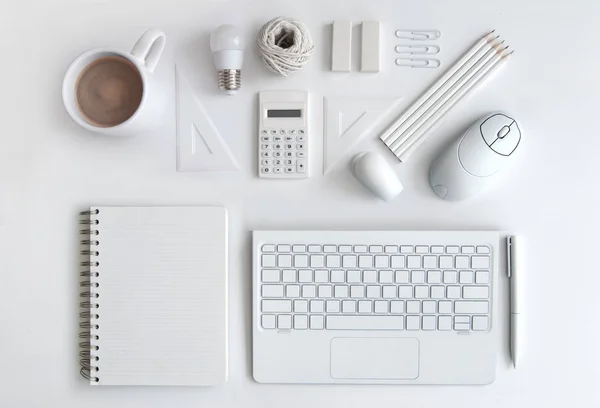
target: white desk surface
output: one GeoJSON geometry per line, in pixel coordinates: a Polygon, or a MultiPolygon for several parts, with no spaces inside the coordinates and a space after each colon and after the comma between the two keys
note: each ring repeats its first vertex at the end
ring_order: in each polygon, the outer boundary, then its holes
{"type": "MultiPolygon", "coordinates": [[[[0,14],[3,62],[0,66],[2,128],[0,144],[0,407],[319,407],[342,406],[465,407],[596,406],[600,405],[600,326],[598,322],[600,275],[593,255],[599,251],[596,230],[600,229],[597,156],[600,146],[596,121],[600,104],[599,3],[593,0],[484,2],[472,0],[442,1],[204,1],[33,0],[7,3],[0,14]],[[498,229],[522,233],[527,245],[526,350],[518,371],[509,367],[505,314],[501,318],[504,342],[498,348],[497,380],[491,386],[329,386],[259,385],[251,377],[250,230],[267,228],[454,229],[498,229]],[[229,208],[231,241],[229,302],[230,371],[228,384],[218,388],[90,388],[78,374],[78,211],[92,205],[163,205],[223,204],[229,208]],[[513,59],[484,87],[460,104],[407,162],[396,167],[406,189],[391,205],[372,199],[342,165],[326,177],[321,174],[322,96],[405,96],[403,107],[421,93],[443,70],[399,69],[392,65],[395,28],[435,28],[443,31],[441,58],[446,68],[484,32],[495,27],[516,51],[513,59]],[[129,139],[111,139],[86,133],[71,121],[62,107],[60,92],[62,76],[71,60],[88,48],[109,44],[126,50],[149,27],[161,27],[167,34],[168,46],[156,72],[167,86],[171,109],[161,130],[129,139]],[[463,203],[447,203],[437,198],[427,184],[427,168],[437,152],[479,116],[497,108],[514,114],[526,130],[518,159],[491,191],[463,203]],[[317,51],[305,70],[287,79],[267,72],[249,45],[243,72],[243,91],[233,98],[217,92],[207,36],[219,23],[237,23],[245,29],[251,43],[260,25],[276,15],[291,15],[306,22],[314,36],[317,51]],[[256,93],[262,89],[308,89],[312,96],[312,177],[306,181],[263,181],[256,178],[256,93]],[[180,64],[238,159],[242,170],[236,173],[179,173],[175,172],[174,63],[180,64]],[[378,74],[328,72],[328,23],[335,19],[378,20],[383,24],[383,72],[378,74]]],[[[375,149],[394,160],[374,135],[358,149],[375,149]]],[[[500,299],[506,305],[506,279],[501,276],[500,299]]]]}

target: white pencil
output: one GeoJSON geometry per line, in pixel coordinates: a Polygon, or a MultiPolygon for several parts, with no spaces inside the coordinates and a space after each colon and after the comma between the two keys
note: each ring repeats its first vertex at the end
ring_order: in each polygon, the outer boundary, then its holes
{"type": "Polygon", "coordinates": [[[482,54],[481,51],[487,49],[491,43],[495,41],[499,36],[494,36],[495,29],[484,36],[478,41],[451,67],[419,98],[405,110],[399,118],[395,121],[380,135],[380,139],[386,143],[396,134],[399,127],[419,110],[419,108],[431,98],[438,93],[438,91],[446,85],[452,84],[458,76],[456,74],[464,68],[469,67],[477,61],[482,54]]]}
{"type": "Polygon", "coordinates": [[[507,53],[505,52],[492,59],[464,86],[421,127],[418,132],[413,135],[409,142],[401,146],[394,152],[399,159],[404,162],[409,155],[424,139],[424,135],[436,125],[445,114],[449,111],[472,89],[480,85],[487,78],[501,66],[502,66],[514,51],[507,53]]]}
{"type": "Polygon", "coordinates": [[[435,114],[438,109],[445,103],[458,91],[489,61],[495,57],[501,56],[502,51],[507,48],[501,48],[501,44],[495,44],[469,69],[456,81],[455,81],[447,91],[433,99],[435,99],[432,104],[423,105],[428,107],[415,122],[404,131],[398,134],[396,141],[388,145],[391,150],[395,151],[403,144],[408,142],[413,134],[431,117],[435,114]]]}

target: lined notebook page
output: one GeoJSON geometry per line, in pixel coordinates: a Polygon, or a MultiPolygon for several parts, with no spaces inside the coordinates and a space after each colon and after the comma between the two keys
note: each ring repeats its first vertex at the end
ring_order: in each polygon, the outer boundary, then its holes
{"type": "Polygon", "coordinates": [[[227,210],[219,207],[92,207],[100,213],[91,217],[98,220],[98,256],[93,258],[99,262],[98,293],[98,330],[92,332],[100,337],[92,342],[100,347],[94,354],[100,358],[95,364],[100,368],[95,374],[99,379],[98,385],[217,385],[227,380],[227,210]]]}

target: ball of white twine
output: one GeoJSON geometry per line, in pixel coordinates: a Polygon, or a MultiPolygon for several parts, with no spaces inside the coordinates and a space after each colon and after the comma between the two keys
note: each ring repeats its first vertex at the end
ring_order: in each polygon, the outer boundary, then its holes
{"type": "Polygon", "coordinates": [[[312,38],[306,26],[300,21],[282,17],[278,17],[264,24],[258,35],[256,42],[256,48],[266,66],[271,70],[284,76],[287,76],[301,69],[311,57],[314,47],[312,38]]]}

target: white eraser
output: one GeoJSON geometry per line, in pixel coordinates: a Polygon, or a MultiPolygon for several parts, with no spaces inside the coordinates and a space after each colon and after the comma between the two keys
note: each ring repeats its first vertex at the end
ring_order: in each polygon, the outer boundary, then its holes
{"type": "Polygon", "coordinates": [[[349,21],[333,21],[332,48],[332,71],[343,72],[350,72],[351,68],[351,49],[352,23],[349,21]]]}
{"type": "Polygon", "coordinates": [[[380,72],[380,23],[376,21],[363,21],[362,24],[361,51],[361,72],[380,72]]]}

